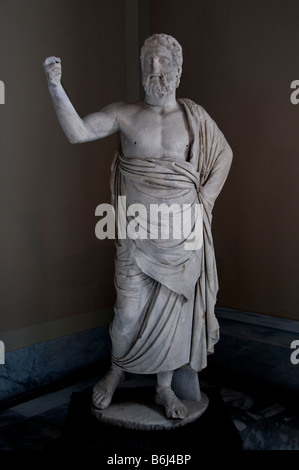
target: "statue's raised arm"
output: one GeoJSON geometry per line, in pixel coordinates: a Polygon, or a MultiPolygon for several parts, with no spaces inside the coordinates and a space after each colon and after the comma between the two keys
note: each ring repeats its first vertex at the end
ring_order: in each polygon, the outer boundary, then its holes
{"type": "Polygon", "coordinates": [[[91,114],[82,119],[75,109],[62,86],[61,81],[62,72],[61,59],[53,56],[46,58],[43,64],[47,80],[50,93],[59,122],[67,137],[71,143],[79,143],[86,142],[102,138],[118,131],[117,114],[117,104],[112,104],[105,107],[102,111],[91,114]]]}

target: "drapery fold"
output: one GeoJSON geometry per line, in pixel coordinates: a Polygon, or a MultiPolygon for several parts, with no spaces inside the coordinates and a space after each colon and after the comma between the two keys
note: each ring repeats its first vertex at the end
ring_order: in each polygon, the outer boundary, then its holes
{"type": "MultiPolygon", "coordinates": [[[[120,211],[119,196],[126,196],[125,213],[132,204],[143,204],[147,213],[138,215],[138,221],[147,237],[139,238],[128,237],[116,239],[115,283],[117,295],[114,318],[110,330],[112,342],[112,362],[123,370],[144,374],[173,370],[186,365],[197,371],[205,367],[207,362],[207,354],[212,353],[219,338],[219,327],[214,311],[218,287],[218,282],[211,226],[213,205],[223,186],[231,165],[232,153],[221,131],[202,107],[187,99],[178,102],[186,114],[190,132],[191,146],[188,161],[168,159],[146,159],[126,158],[121,151],[116,154],[113,162],[111,179],[112,201],[117,215],[120,211]],[[185,232],[180,238],[150,239],[150,227],[148,216],[152,204],[164,204],[168,205],[175,204],[182,209],[184,204],[192,207],[202,203],[203,241],[200,249],[187,250],[185,244],[188,237],[185,232]]],[[[126,225],[130,224],[132,217],[126,214],[126,225]]],[[[194,219],[190,230],[196,229],[194,219]]]]}

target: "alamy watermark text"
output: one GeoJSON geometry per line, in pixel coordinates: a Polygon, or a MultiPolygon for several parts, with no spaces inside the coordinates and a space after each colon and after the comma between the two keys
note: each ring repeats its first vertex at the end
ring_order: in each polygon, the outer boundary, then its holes
{"type": "Polygon", "coordinates": [[[5,347],[4,342],[0,340],[0,364],[5,364],[5,347]]]}
{"type": "Polygon", "coordinates": [[[102,240],[106,238],[111,239],[115,239],[117,226],[117,235],[119,239],[126,239],[127,237],[133,240],[139,239],[164,240],[184,240],[184,250],[197,250],[201,248],[203,243],[203,208],[202,204],[182,204],[184,205],[174,204],[168,205],[164,203],[158,204],[150,204],[148,209],[142,204],[135,203],[127,207],[126,200],[126,196],[119,196],[117,203],[118,207],[116,220],[115,210],[113,206],[109,204],[101,204],[96,208],[95,215],[102,217],[96,225],[95,230],[96,237],[102,240]]]}
{"type": "Polygon", "coordinates": [[[4,82],[0,80],[0,104],[5,104],[5,87],[4,82]]]}
{"type": "Polygon", "coordinates": [[[292,104],[297,105],[299,102],[299,80],[293,80],[291,83],[291,84],[290,88],[295,90],[291,93],[290,97],[290,100],[292,104]]]}
{"type": "Polygon", "coordinates": [[[294,350],[291,354],[290,359],[292,364],[294,365],[298,365],[299,363],[299,340],[293,340],[290,346],[292,350],[293,348],[294,350]]]}

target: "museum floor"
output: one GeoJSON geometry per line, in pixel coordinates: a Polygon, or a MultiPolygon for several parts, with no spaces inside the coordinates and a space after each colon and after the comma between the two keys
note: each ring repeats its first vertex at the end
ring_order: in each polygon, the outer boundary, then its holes
{"type": "MultiPolygon", "coordinates": [[[[219,394],[224,406],[228,412],[234,425],[242,440],[244,450],[299,450],[299,406],[294,402],[278,398],[268,393],[259,393],[259,388],[257,383],[256,388],[252,387],[250,393],[218,385],[211,382],[207,375],[201,381],[201,388],[215,388],[219,394]]],[[[0,410],[0,450],[35,451],[59,447],[71,398],[74,392],[90,392],[97,378],[93,376],[86,377],[82,380],[63,386],[58,389],[50,389],[39,396],[32,397],[28,400],[0,410]]]]}

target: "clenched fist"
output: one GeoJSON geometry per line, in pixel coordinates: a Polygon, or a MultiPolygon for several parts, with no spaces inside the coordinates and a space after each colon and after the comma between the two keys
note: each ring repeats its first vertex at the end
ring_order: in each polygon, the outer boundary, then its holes
{"type": "Polygon", "coordinates": [[[46,59],[43,64],[44,68],[49,84],[53,85],[54,86],[58,86],[60,83],[62,74],[61,59],[54,56],[51,56],[46,59]]]}

